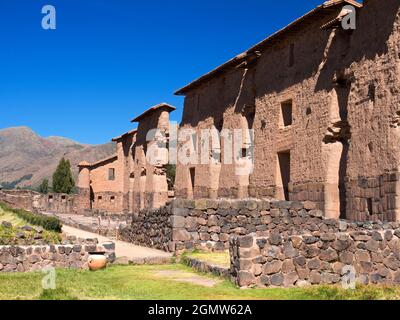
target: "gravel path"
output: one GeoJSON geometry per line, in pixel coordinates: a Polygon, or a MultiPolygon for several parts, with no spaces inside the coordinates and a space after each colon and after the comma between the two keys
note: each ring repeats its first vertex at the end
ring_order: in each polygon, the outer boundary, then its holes
{"type": "Polygon", "coordinates": [[[130,243],[125,242],[121,241],[116,241],[112,239],[92,233],[67,226],[63,226],[63,232],[69,236],[75,236],[79,238],[97,238],[101,242],[107,242],[111,241],[116,243],[116,250],[117,262],[123,264],[134,263],[138,264],[151,263],[157,264],[162,263],[167,263],[171,261],[172,255],[169,253],[145,247],[137,246],[130,243]]]}

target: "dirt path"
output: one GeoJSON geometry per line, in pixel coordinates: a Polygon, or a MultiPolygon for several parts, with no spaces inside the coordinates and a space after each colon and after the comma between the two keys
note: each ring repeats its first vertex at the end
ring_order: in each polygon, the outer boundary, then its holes
{"type": "Polygon", "coordinates": [[[109,238],[85,231],[74,228],[67,226],[63,226],[63,232],[70,236],[75,236],[79,238],[97,238],[101,242],[108,242],[113,241],[116,245],[116,251],[117,261],[127,264],[130,262],[141,264],[142,263],[167,263],[171,260],[172,256],[171,254],[162,251],[140,246],[133,245],[133,244],[121,241],[116,241],[109,238]]]}

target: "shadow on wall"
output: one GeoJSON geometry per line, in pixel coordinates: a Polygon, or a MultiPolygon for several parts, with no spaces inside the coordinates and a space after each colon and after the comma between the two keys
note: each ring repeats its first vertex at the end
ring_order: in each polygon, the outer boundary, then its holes
{"type": "Polygon", "coordinates": [[[387,0],[383,1],[377,0],[369,0],[364,7],[358,14],[357,19],[357,29],[354,31],[346,31],[339,29],[336,31],[332,41],[326,49],[327,51],[324,60],[324,65],[319,76],[315,91],[325,90],[329,91],[333,89],[335,73],[339,70],[343,70],[350,67],[352,63],[357,63],[363,60],[374,60],[378,57],[388,53],[388,41],[393,32],[393,27],[396,20],[400,4],[398,0],[387,0]]]}
{"type": "MultiPolygon", "coordinates": [[[[254,103],[255,98],[278,93],[319,73],[315,92],[323,90],[329,91],[333,89],[333,80],[336,72],[350,67],[352,63],[360,61],[364,59],[371,60],[388,52],[387,43],[393,31],[393,27],[400,5],[398,0],[370,0],[365,2],[365,7],[358,11],[357,30],[352,32],[341,30],[334,31],[319,29],[324,21],[314,19],[309,25],[297,29],[289,36],[285,36],[283,41],[278,44],[274,43],[267,45],[263,50],[263,54],[254,65],[249,68],[247,74],[243,74],[245,69],[232,67],[188,93],[185,103],[182,125],[196,127],[199,123],[208,119],[215,119],[214,123],[219,124],[222,120],[223,115],[229,106],[236,106],[235,112],[240,114],[242,105],[254,103]],[[297,40],[294,50],[294,58],[298,60],[292,68],[282,62],[282,58],[286,57],[290,42],[297,40]],[[331,32],[336,32],[333,38],[331,32]]],[[[326,18],[327,22],[337,16],[341,9],[339,8],[326,18]]]]}

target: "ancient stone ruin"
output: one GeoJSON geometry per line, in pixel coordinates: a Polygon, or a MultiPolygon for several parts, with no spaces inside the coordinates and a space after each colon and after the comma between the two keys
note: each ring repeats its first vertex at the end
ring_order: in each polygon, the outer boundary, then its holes
{"type": "Polygon", "coordinates": [[[179,130],[187,129],[190,134],[184,139],[173,140],[169,114],[176,108],[164,103],[153,107],[134,120],[139,125],[136,129],[113,139],[117,145],[115,155],[97,163],[82,162],[79,166],[79,194],[74,196],[0,193],[0,201],[38,211],[44,211],[92,214],[99,211],[130,216],[130,221],[118,230],[122,240],[179,254],[187,250],[231,251],[231,279],[240,286],[296,286],[325,283],[339,283],[348,267],[354,269],[361,283],[400,284],[400,130],[400,2],[396,0],[365,0],[362,5],[352,0],[329,0],[258,44],[176,92],[185,98],[183,117],[179,130]],[[207,163],[177,161],[175,186],[171,187],[166,172],[170,162],[173,142],[177,152],[200,159],[205,146],[207,163]],[[341,23],[352,11],[345,7],[351,5],[357,16],[356,30],[344,29],[341,23]],[[234,130],[241,130],[234,154],[227,153],[231,137],[238,138],[234,130]],[[218,133],[205,139],[200,137],[205,129],[218,133]]]}

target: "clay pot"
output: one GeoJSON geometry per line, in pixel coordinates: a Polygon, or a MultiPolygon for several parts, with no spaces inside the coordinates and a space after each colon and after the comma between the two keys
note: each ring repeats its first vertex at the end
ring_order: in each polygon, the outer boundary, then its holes
{"type": "Polygon", "coordinates": [[[107,259],[105,255],[100,253],[94,253],[89,255],[88,261],[89,269],[92,271],[97,271],[106,268],[107,264],[107,259]]]}

